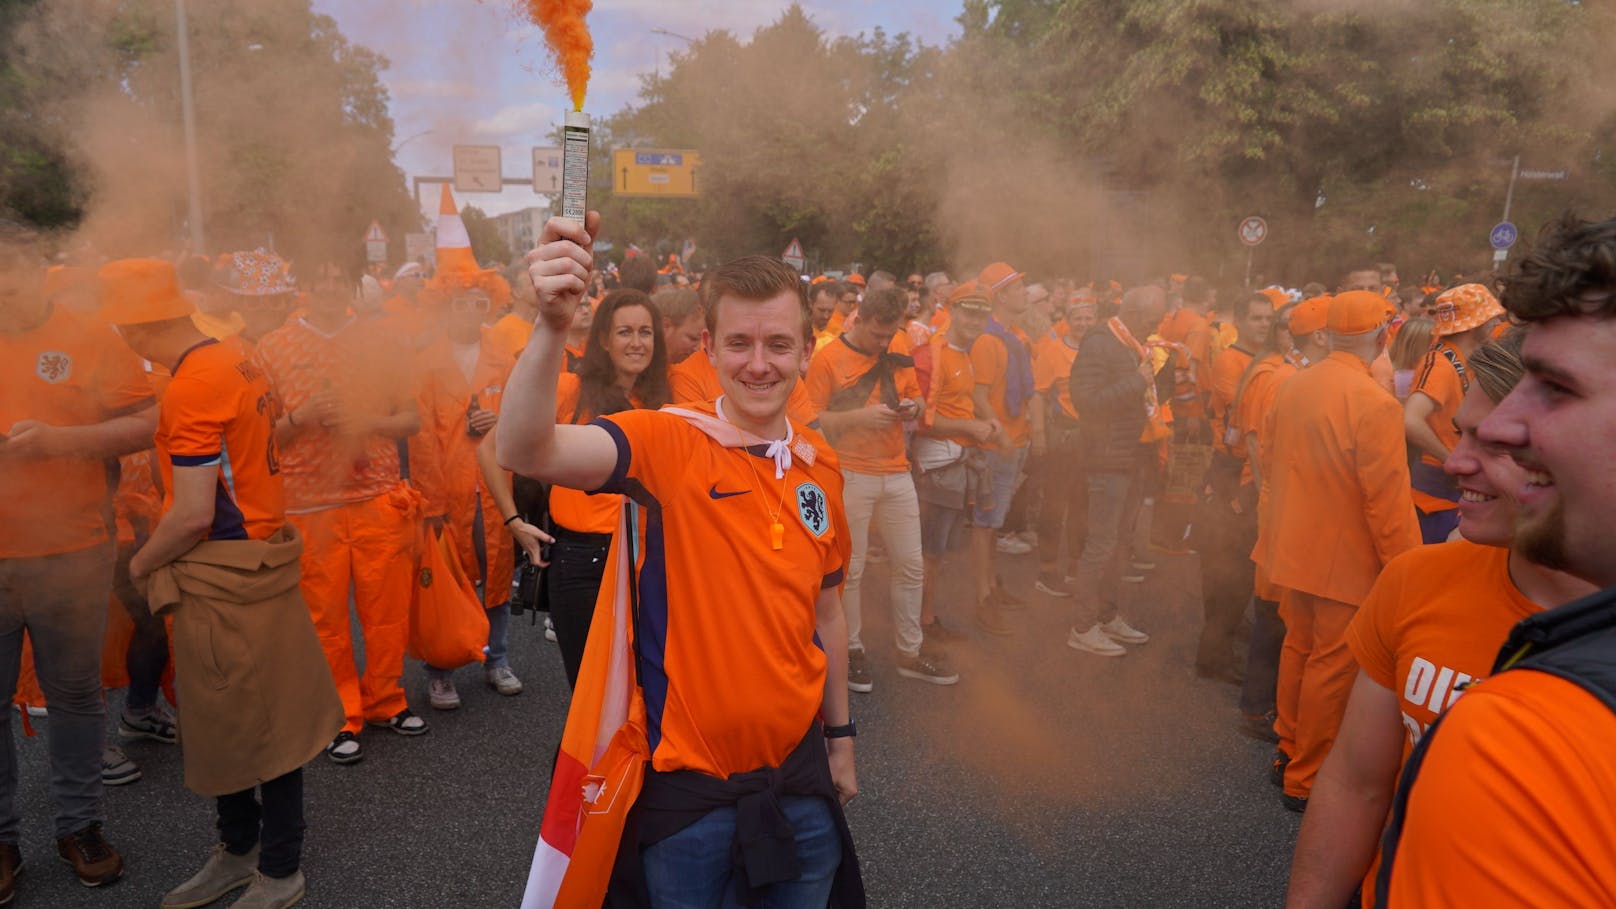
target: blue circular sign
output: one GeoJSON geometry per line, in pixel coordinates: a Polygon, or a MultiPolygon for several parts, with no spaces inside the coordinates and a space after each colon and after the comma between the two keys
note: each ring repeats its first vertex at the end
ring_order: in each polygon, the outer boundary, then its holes
{"type": "Polygon", "coordinates": [[[1503,250],[1508,249],[1514,245],[1518,238],[1518,230],[1513,223],[1505,221],[1494,226],[1490,232],[1489,239],[1492,247],[1496,250],[1503,250]]]}

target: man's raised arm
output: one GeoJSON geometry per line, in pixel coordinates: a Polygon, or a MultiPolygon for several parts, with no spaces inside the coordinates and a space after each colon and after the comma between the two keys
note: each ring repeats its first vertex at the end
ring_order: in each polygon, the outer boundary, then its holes
{"type": "Polygon", "coordinates": [[[538,314],[530,340],[511,372],[501,408],[500,427],[494,444],[497,461],[506,469],[537,480],[588,491],[597,490],[609,480],[617,463],[617,447],[608,432],[596,426],[555,425],[556,399],[568,328],[586,291],[592,263],[592,238],[599,225],[599,213],[587,214],[588,230],[569,219],[551,218],[542,230],[539,246],[525,257],[538,299],[538,314]]]}

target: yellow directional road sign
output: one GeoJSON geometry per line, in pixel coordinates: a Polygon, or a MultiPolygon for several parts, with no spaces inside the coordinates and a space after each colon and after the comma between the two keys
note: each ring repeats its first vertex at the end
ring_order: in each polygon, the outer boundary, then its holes
{"type": "Polygon", "coordinates": [[[695,150],[631,148],[613,150],[612,157],[613,190],[615,195],[672,198],[693,198],[699,194],[698,175],[701,154],[695,150]]]}

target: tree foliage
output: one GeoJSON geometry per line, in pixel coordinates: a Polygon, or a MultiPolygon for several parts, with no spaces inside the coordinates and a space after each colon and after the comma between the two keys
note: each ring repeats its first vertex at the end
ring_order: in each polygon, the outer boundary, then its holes
{"type": "Polygon", "coordinates": [[[793,235],[825,266],[859,260],[898,270],[1014,258],[1038,269],[1083,273],[1192,269],[1237,280],[1244,257],[1233,227],[1244,215],[1261,214],[1270,223],[1270,240],[1257,251],[1257,268],[1276,278],[1324,277],[1351,259],[1399,257],[1410,267],[1476,268],[1485,261],[1487,228],[1499,218],[1514,156],[1528,169],[1570,171],[1568,181],[1520,183],[1511,218],[1528,226],[1569,205],[1597,211],[1616,198],[1616,124],[1605,42],[1616,34],[1608,7],[1554,0],[966,0],[959,37],[941,49],[877,31],[855,38],[830,38],[796,5],[748,40],[712,31],[643,83],[640,98],[608,123],[615,144],[700,148],[703,194],[697,202],[613,199],[607,203],[608,229],[643,243],[670,243],[689,232],[716,254],[777,253],[793,235]]]}
{"type": "MultiPolygon", "coordinates": [[[[417,227],[419,218],[390,150],[394,130],[380,74],[387,60],[347,40],[331,18],[314,13],[308,0],[211,0],[188,4],[190,53],[204,222],[211,251],[274,244],[294,256],[361,256],[364,228],[375,218],[396,238],[417,227]]],[[[0,0],[0,37],[6,52],[0,81],[5,113],[0,114],[0,161],[35,160],[34,170],[0,170],[0,204],[35,223],[78,227],[85,238],[111,255],[155,252],[184,245],[187,198],[174,9],[171,0],[0,0]]]]}

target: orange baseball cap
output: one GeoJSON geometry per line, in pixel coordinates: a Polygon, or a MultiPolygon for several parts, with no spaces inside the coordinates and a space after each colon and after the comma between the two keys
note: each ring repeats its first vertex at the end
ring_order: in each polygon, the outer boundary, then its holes
{"type": "Polygon", "coordinates": [[[1295,305],[1290,312],[1288,322],[1288,330],[1293,336],[1304,335],[1327,328],[1331,297],[1326,295],[1307,299],[1295,305]]]}
{"type": "Polygon", "coordinates": [[[1489,321],[1504,314],[1503,308],[1492,292],[1483,285],[1471,283],[1453,287],[1438,296],[1435,304],[1433,334],[1438,337],[1446,337],[1479,327],[1489,321]]]}
{"type": "Polygon", "coordinates": [[[992,312],[992,305],[988,297],[983,291],[978,281],[972,280],[967,280],[956,286],[949,296],[949,307],[957,307],[965,309],[973,309],[985,312],[992,312]]]}
{"type": "Polygon", "coordinates": [[[982,290],[988,293],[994,292],[1023,277],[1023,273],[1017,271],[1005,262],[996,262],[987,266],[981,271],[976,279],[982,290]]]}
{"type": "Polygon", "coordinates": [[[866,284],[866,279],[861,273],[854,272],[847,276],[846,281],[863,288],[866,284]]]}
{"type": "Polygon", "coordinates": [[[1370,291],[1349,291],[1334,296],[1330,299],[1326,326],[1332,333],[1344,335],[1359,335],[1377,331],[1388,322],[1385,297],[1370,291]]]}
{"type": "Polygon", "coordinates": [[[150,323],[191,316],[196,308],[180,291],[176,269],[172,263],[155,258],[133,258],[113,261],[101,267],[97,274],[101,287],[101,319],[116,325],[150,323]]]}

